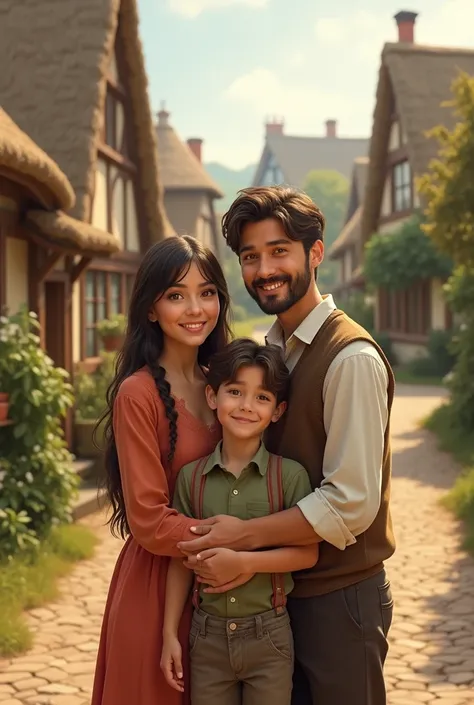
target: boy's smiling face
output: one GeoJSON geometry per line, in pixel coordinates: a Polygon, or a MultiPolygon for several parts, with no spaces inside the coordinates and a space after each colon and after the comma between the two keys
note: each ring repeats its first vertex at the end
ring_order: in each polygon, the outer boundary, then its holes
{"type": "Polygon", "coordinates": [[[244,439],[258,438],[272,422],[276,422],[281,416],[286,408],[286,402],[278,403],[274,394],[264,388],[264,372],[260,366],[247,366],[240,368],[235,381],[222,384],[216,394],[209,385],[206,390],[207,398],[210,407],[216,411],[218,419],[224,430],[233,437],[244,439]]]}

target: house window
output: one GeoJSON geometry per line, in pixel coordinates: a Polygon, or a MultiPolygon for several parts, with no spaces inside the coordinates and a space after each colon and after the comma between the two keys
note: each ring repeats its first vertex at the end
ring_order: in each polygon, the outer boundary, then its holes
{"type": "Polygon", "coordinates": [[[399,212],[411,209],[413,205],[412,200],[412,178],[410,165],[408,160],[405,160],[394,165],[392,177],[392,212],[399,212]]]}
{"type": "Polygon", "coordinates": [[[419,281],[407,290],[397,291],[379,290],[378,296],[379,310],[379,329],[384,332],[417,336],[427,336],[431,327],[431,280],[419,281]]]}
{"type": "Polygon", "coordinates": [[[135,275],[121,272],[106,272],[95,270],[90,270],[86,272],[85,283],[85,306],[84,337],[85,357],[96,357],[99,353],[99,342],[96,330],[97,323],[113,315],[127,312],[135,275]]]}

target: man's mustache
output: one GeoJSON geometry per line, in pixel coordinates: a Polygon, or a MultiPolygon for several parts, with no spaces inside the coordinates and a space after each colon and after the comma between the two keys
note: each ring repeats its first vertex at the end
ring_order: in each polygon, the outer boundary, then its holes
{"type": "Polygon", "coordinates": [[[291,277],[287,276],[276,276],[269,278],[265,279],[261,278],[258,278],[253,281],[252,286],[255,288],[273,284],[280,283],[285,283],[291,281],[291,277]]]}

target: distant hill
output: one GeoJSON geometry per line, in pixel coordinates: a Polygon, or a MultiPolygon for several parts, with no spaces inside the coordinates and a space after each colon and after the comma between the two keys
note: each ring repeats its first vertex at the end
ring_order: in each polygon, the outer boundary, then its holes
{"type": "Polygon", "coordinates": [[[256,169],[256,165],[250,165],[240,170],[234,170],[215,162],[204,164],[206,170],[221,188],[225,195],[223,198],[216,201],[215,206],[218,212],[223,213],[230,205],[235,198],[237,193],[241,189],[251,185],[256,169]]]}

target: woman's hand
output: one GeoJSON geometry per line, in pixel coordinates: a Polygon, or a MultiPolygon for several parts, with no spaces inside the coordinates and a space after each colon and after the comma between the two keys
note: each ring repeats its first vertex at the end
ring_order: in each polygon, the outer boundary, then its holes
{"type": "Polygon", "coordinates": [[[167,682],[172,688],[180,692],[184,692],[184,685],[182,661],[182,648],[178,638],[174,635],[164,636],[161,661],[160,666],[167,682]]]}
{"type": "Polygon", "coordinates": [[[246,572],[242,556],[237,552],[227,548],[212,548],[202,551],[194,556],[189,556],[185,562],[185,566],[193,570],[197,576],[199,582],[204,583],[212,587],[218,587],[230,583],[246,572]]]}

